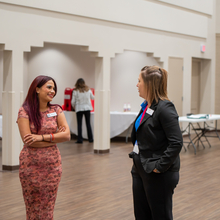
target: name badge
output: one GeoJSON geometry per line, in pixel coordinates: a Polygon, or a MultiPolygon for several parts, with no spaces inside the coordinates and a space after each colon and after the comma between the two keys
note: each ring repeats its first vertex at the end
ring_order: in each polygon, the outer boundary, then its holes
{"type": "Polygon", "coordinates": [[[147,113],[150,115],[153,115],[154,111],[155,110],[150,109],[149,107],[146,112],[147,113]]]}
{"type": "Polygon", "coordinates": [[[134,152],[137,154],[139,154],[139,150],[137,142],[137,140],[134,146],[133,151],[134,152]]]}
{"type": "Polygon", "coordinates": [[[55,112],[51,113],[48,113],[47,115],[48,119],[50,117],[57,116],[57,113],[55,112]]]}

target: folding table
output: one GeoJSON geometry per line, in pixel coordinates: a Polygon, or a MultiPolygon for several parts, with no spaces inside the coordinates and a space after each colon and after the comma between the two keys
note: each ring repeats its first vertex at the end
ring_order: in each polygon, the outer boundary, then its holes
{"type": "Polygon", "coordinates": [[[196,148],[195,144],[199,145],[199,141],[202,145],[204,149],[205,147],[203,143],[203,142],[207,142],[210,148],[212,146],[208,140],[208,137],[216,137],[220,139],[220,137],[217,131],[217,120],[220,120],[220,115],[214,114],[207,114],[209,115],[203,114],[198,114],[196,115],[191,115],[190,118],[186,116],[183,116],[179,117],[179,122],[188,122],[188,124],[185,129],[182,130],[182,133],[187,133],[189,138],[189,142],[185,142],[183,143],[188,143],[188,147],[191,143],[194,148],[194,152],[196,155],[196,148]],[[206,135],[207,131],[209,131],[210,130],[214,130],[216,135],[214,136],[215,135],[210,136],[206,135]],[[207,122],[210,121],[215,121],[215,127],[211,127],[207,122]],[[191,133],[193,129],[195,132],[195,137],[193,138],[191,137],[191,133]],[[198,123],[203,122],[203,127],[198,123]],[[194,127],[196,126],[193,124],[197,124],[198,127],[194,127]],[[202,138],[203,136],[205,140],[200,139],[202,138]],[[206,118],[202,117],[204,116],[208,116],[206,118]]]}

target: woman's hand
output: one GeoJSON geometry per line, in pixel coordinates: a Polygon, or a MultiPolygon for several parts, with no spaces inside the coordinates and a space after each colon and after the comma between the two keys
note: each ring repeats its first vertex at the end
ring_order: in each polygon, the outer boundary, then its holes
{"type": "Polygon", "coordinates": [[[25,144],[30,145],[34,143],[34,142],[38,142],[43,140],[43,139],[42,135],[28,134],[24,136],[23,140],[25,144]]]}
{"type": "Polygon", "coordinates": [[[66,128],[63,126],[64,127],[60,126],[57,131],[56,133],[65,132],[66,128]]]}
{"type": "Polygon", "coordinates": [[[158,173],[160,173],[160,171],[159,171],[155,168],[153,171],[153,172],[158,173]]]}

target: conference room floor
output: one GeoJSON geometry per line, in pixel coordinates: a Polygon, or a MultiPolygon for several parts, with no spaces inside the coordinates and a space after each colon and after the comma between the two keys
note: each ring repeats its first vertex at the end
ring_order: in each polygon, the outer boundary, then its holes
{"type": "MultiPolygon", "coordinates": [[[[82,145],[76,144],[74,140],[58,145],[62,156],[63,168],[63,173],[59,188],[54,215],[54,220],[134,220],[133,211],[130,168],[131,170],[132,160],[128,158],[128,154],[132,149],[131,143],[119,142],[111,142],[111,149],[109,154],[99,155],[93,153],[93,145],[85,141],[82,145]]],[[[220,155],[220,141],[216,138],[210,138],[211,148],[207,146],[204,150],[201,145],[197,150],[197,154],[194,156],[194,150],[191,146],[185,153],[184,148],[181,153],[181,164],[180,181],[175,191],[173,212],[174,214],[174,220],[215,220],[220,219],[220,177],[219,173],[220,165],[219,161],[220,155]]],[[[18,175],[18,171],[8,172],[0,171],[0,220],[25,220],[25,209],[18,175]]],[[[2,143],[0,139],[0,150],[2,143]]]]}

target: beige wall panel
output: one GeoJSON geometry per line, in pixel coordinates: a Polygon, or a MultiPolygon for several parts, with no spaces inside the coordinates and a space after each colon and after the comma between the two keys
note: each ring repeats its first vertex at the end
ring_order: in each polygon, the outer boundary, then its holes
{"type": "Polygon", "coordinates": [[[216,14],[216,33],[220,33],[220,1],[218,0],[216,0],[216,6],[215,10],[216,14]]]}
{"type": "Polygon", "coordinates": [[[136,85],[138,81],[138,78],[141,68],[147,65],[156,65],[162,67],[160,63],[153,57],[149,57],[146,53],[141,52],[129,51],[124,51],[124,53],[116,55],[111,61],[111,100],[110,111],[123,111],[124,104],[131,104],[131,112],[139,112],[140,108],[140,104],[144,101],[138,94],[136,85]]]}
{"type": "Polygon", "coordinates": [[[30,85],[34,78],[40,75],[48,75],[54,78],[57,84],[58,90],[57,94],[53,100],[53,102],[61,105],[64,104],[64,91],[66,87],[74,88],[76,82],[78,78],[83,78],[88,86],[91,88],[95,88],[95,58],[91,56],[89,52],[82,52],[80,46],[69,45],[59,44],[55,44],[45,43],[44,48],[32,48],[31,52],[27,54],[27,59],[25,75],[28,79],[24,78],[26,82],[24,92],[25,90],[24,97],[26,97],[27,92],[30,85]]]}
{"type": "Polygon", "coordinates": [[[207,59],[202,59],[201,62],[201,67],[200,90],[200,113],[213,114],[214,112],[214,107],[213,110],[211,109],[210,108],[212,100],[213,98],[214,100],[215,94],[211,91],[215,89],[215,85],[212,86],[212,82],[211,84],[212,79],[212,75],[211,60],[207,59]]]}
{"type": "Polygon", "coordinates": [[[201,65],[200,61],[198,61],[192,60],[192,73],[191,90],[191,113],[195,114],[199,114],[200,112],[200,75],[201,69],[200,71],[201,65]]]}
{"type": "Polygon", "coordinates": [[[2,113],[2,98],[3,84],[3,51],[0,51],[0,116],[2,113]]]}
{"type": "Polygon", "coordinates": [[[182,116],[183,90],[183,59],[181,58],[169,57],[169,61],[168,78],[168,95],[169,99],[173,102],[175,106],[179,116],[182,116]]]}
{"type": "Polygon", "coordinates": [[[0,43],[5,44],[5,48],[14,50],[19,49],[23,51],[30,51],[31,47],[36,46],[44,47],[44,42],[59,43],[63,44],[88,46],[88,50],[98,52],[99,57],[114,57],[116,53],[123,53],[124,50],[138,51],[148,53],[153,53],[155,57],[164,62],[163,67],[168,68],[168,57],[183,57],[184,61],[183,92],[184,96],[183,111],[183,115],[190,111],[191,99],[191,88],[187,85],[191,84],[191,58],[196,57],[206,59],[212,59],[209,83],[211,88],[208,92],[208,98],[206,107],[212,112],[214,108],[214,99],[215,75],[215,14],[208,17],[199,13],[192,12],[163,5],[145,1],[126,1],[127,8],[124,7],[124,1],[108,1],[110,6],[107,14],[102,11],[102,7],[96,7],[95,3],[100,1],[76,1],[78,7],[68,7],[67,1],[61,2],[56,0],[52,1],[35,1],[19,0],[15,1],[9,0],[5,2],[13,4],[5,4],[0,2],[0,20],[5,22],[0,22],[1,35],[0,36],[0,43]],[[146,21],[151,23],[152,27],[142,26],[140,22],[133,26],[130,19],[135,18],[133,22],[138,22],[134,15],[132,18],[131,13],[127,13],[129,10],[136,15],[141,22],[145,21],[144,17],[138,17],[142,14],[138,9],[142,8],[142,4],[149,6],[147,10],[151,10],[157,18],[152,17],[146,21]],[[115,20],[103,18],[97,19],[80,16],[75,15],[81,13],[83,9],[85,14],[87,9],[96,15],[101,13],[105,16],[115,16],[112,12],[116,10],[116,14],[115,20]],[[205,44],[207,49],[205,53],[200,52],[200,44],[205,44]],[[180,25],[183,30],[190,30],[190,37],[186,31],[180,32],[179,30],[180,25]],[[118,19],[118,10],[123,17],[124,21],[118,19]],[[167,30],[168,25],[170,29],[175,29],[175,33],[167,30]],[[164,29],[159,29],[165,21],[164,29]],[[14,4],[26,5],[25,7],[13,5],[14,4]],[[92,7],[85,8],[85,4],[92,7]],[[161,20],[157,15],[164,17],[161,20]],[[77,10],[75,14],[71,10],[77,10]],[[166,20],[163,12],[166,12],[166,20]],[[138,10],[135,13],[134,8],[138,10]],[[112,8],[116,9],[110,10],[112,8]]]}
{"type": "Polygon", "coordinates": [[[159,0],[157,1],[163,2],[177,6],[192,10],[209,15],[212,15],[213,13],[214,1],[212,0],[179,0],[159,0]]]}
{"type": "Polygon", "coordinates": [[[220,36],[219,33],[216,37],[216,62],[217,60],[216,65],[216,80],[215,89],[216,87],[215,92],[215,112],[216,114],[220,114],[220,36]]]}
{"type": "MultiPolygon", "coordinates": [[[[58,0],[37,1],[19,0],[6,0],[2,2],[34,8],[74,15],[114,22],[149,28],[198,37],[205,38],[207,37],[207,18],[198,14],[191,13],[187,11],[177,9],[172,7],[168,7],[163,5],[141,0],[94,0],[70,0],[63,0],[62,2],[58,0]]],[[[200,0],[204,2],[206,0],[200,0]]]]}

